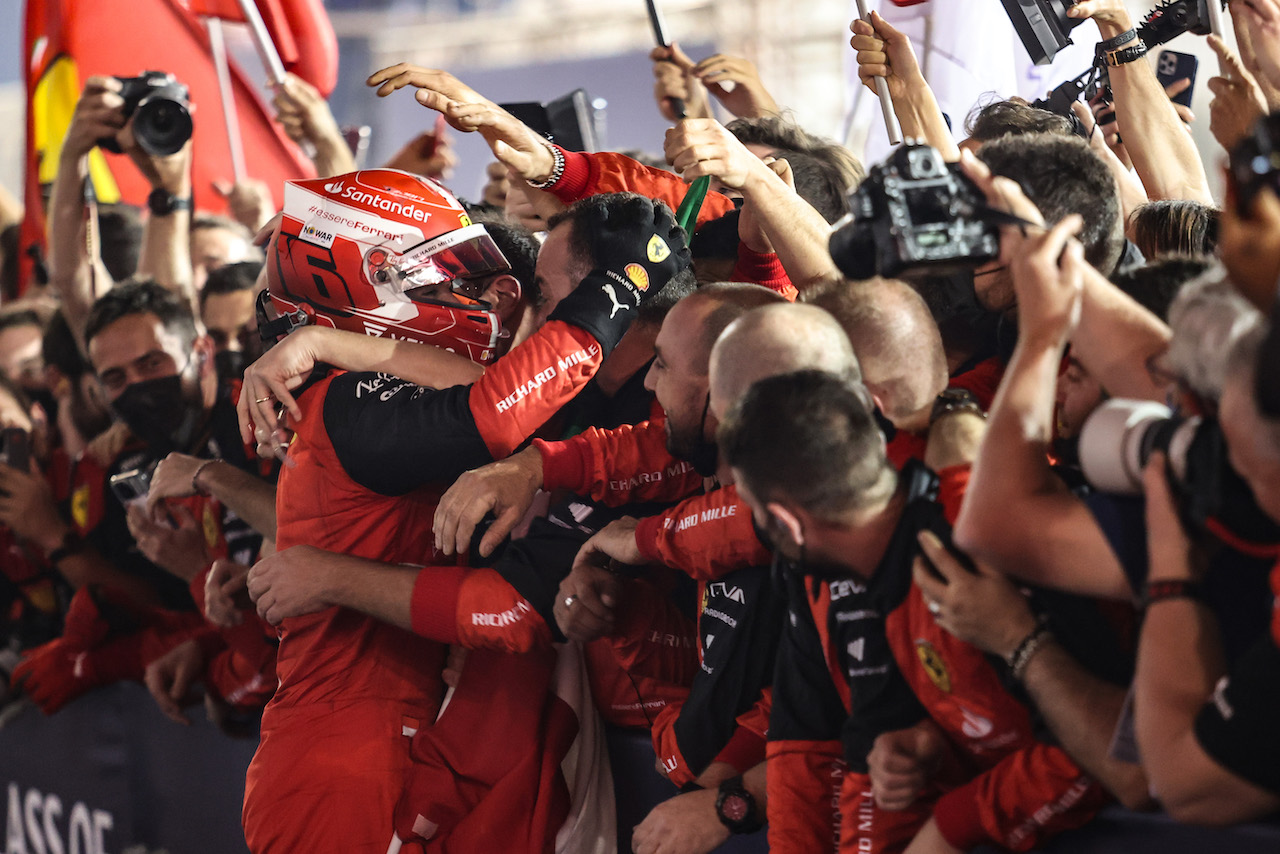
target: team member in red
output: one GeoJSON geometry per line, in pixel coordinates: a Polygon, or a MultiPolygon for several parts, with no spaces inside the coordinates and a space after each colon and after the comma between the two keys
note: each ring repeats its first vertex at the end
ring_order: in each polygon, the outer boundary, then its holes
{"type": "Polygon", "coordinates": [[[897,850],[918,832],[963,850],[985,840],[1025,851],[1055,832],[1083,823],[1102,804],[1106,794],[1059,749],[1036,741],[1029,710],[1004,691],[1000,674],[980,651],[941,630],[911,578],[911,563],[922,530],[946,537],[966,481],[962,470],[946,470],[940,480],[921,466],[910,466],[900,475],[889,465],[864,392],[823,374],[809,372],[765,379],[753,386],[721,426],[721,448],[758,523],[794,565],[789,572],[791,613],[775,680],[769,767],[771,842],[780,852],[831,848],[830,776],[819,769],[838,767],[841,753],[851,770],[840,785],[840,850],[897,850]],[[889,816],[874,806],[866,772],[868,754],[878,736],[920,724],[927,715],[941,732],[933,758],[950,756],[934,781],[952,789],[932,804],[921,798],[904,804],[910,811],[889,816]]]}
{"type": "MultiPolygon", "coordinates": [[[[458,573],[437,566],[416,572],[346,560],[345,567],[311,549],[286,551],[256,568],[250,586],[269,618],[289,614],[298,603],[342,601],[430,637],[475,648],[494,648],[517,652],[546,646],[559,633],[551,605],[564,599],[554,592],[580,541],[571,542],[558,563],[536,567],[527,559],[543,538],[530,536],[514,542],[493,568],[458,573]],[[370,608],[373,591],[387,588],[379,579],[410,586],[389,609],[370,608]],[[298,599],[299,571],[308,565],[324,567],[317,575],[330,578],[298,599]]],[[[699,670],[691,696],[683,704],[672,702],[656,712],[653,735],[672,781],[681,786],[700,776],[715,759],[745,771],[763,760],[763,718],[752,726],[739,726],[738,717],[750,711],[771,676],[774,645],[780,620],[766,569],[745,563],[726,568],[718,578],[699,578],[700,623],[699,670]],[[748,758],[722,755],[732,740],[746,744],[748,758]]],[[[703,473],[713,473],[717,454],[707,437],[715,422],[707,416],[709,347],[726,324],[751,308],[780,301],[774,293],[751,285],[708,286],[681,301],[668,315],[657,340],[658,359],[647,380],[669,417],[653,429],[625,428],[615,431],[588,431],[589,436],[562,443],[536,443],[541,448],[572,446],[565,459],[610,452],[598,438],[620,435],[620,458],[609,463],[626,471],[643,470],[643,462],[625,439],[640,432],[648,438],[644,450],[669,461],[692,460],[678,488],[686,492],[703,487],[703,473]]],[[[660,496],[665,486],[650,490],[638,483],[597,493],[610,504],[641,500],[648,494],[660,496]]],[[[714,828],[727,833],[714,814],[715,785],[735,772],[722,770],[703,795],[710,796],[705,816],[714,828]]],[[[592,482],[581,479],[567,486],[596,498],[592,482]]],[[[847,340],[836,326],[833,337],[852,361],[847,340]]],[[[795,307],[796,312],[814,313],[834,323],[818,309],[795,307]]],[[[582,477],[596,468],[577,468],[582,477]]],[[[634,702],[633,689],[622,692],[634,702]]],[[[623,638],[620,647],[639,638],[623,638]]],[[[556,522],[569,527],[573,519],[556,522]]]]}
{"type": "MultiPolygon", "coordinates": [[[[599,197],[552,230],[537,262],[542,304],[535,301],[530,283],[515,281],[492,241],[437,184],[387,170],[373,170],[323,181],[288,184],[284,217],[267,253],[271,297],[290,322],[346,326],[457,348],[478,361],[490,361],[499,347],[499,315],[514,334],[515,347],[472,385],[432,390],[383,374],[331,374],[308,385],[290,409],[293,438],[277,504],[279,549],[303,543],[385,561],[420,561],[431,554],[430,519],[440,492],[463,470],[510,452],[583,386],[626,329],[641,302],[689,264],[684,241],[666,208],[635,196],[599,197]]],[[[348,610],[332,608],[282,623],[277,692],[263,716],[262,739],[247,779],[244,818],[250,849],[259,851],[386,851],[393,813],[409,767],[409,735],[434,721],[440,702],[443,647],[348,610]]],[[[261,425],[258,439],[267,440],[270,427],[261,425]]]]}

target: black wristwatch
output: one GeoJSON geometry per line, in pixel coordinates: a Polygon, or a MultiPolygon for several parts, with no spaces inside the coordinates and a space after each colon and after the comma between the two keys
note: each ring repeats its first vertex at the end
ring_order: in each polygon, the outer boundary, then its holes
{"type": "Polygon", "coordinates": [[[1135,61],[1147,55],[1147,45],[1140,39],[1134,43],[1122,48],[1110,51],[1105,54],[1105,61],[1108,66],[1115,67],[1135,61]]]}
{"type": "Polygon", "coordinates": [[[979,401],[971,390],[960,388],[948,388],[938,395],[931,410],[929,423],[930,427],[943,417],[954,413],[969,412],[985,419],[986,414],[983,410],[979,401]]]}
{"type": "Polygon", "coordinates": [[[716,805],[716,812],[721,822],[734,834],[747,834],[757,832],[763,825],[757,815],[756,801],[749,791],[744,787],[741,775],[723,781],[720,785],[716,805]]]}
{"type": "Polygon", "coordinates": [[[181,198],[162,188],[155,188],[149,195],[147,199],[148,208],[153,216],[166,216],[178,211],[191,210],[192,202],[190,197],[181,198]]]}

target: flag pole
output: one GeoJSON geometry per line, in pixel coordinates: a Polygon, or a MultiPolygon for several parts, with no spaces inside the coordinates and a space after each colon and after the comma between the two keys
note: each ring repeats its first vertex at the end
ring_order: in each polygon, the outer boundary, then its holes
{"type": "MultiPolygon", "coordinates": [[[[876,92],[880,101],[884,122],[890,144],[896,145],[902,142],[901,134],[894,110],[892,100],[887,81],[884,77],[876,76],[874,80],[876,92]]],[[[857,5],[860,19],[870,22],[865,0],[857,0],[857,5]]]]}
{"type": "Polygon", "coordinates": [[[211,49],[214,61],[223,116],[228,138],[234,182],[241,183],[246,175],[243,147],[235,105],[234,92],[231,83],[228,60],[221,19],[214,17],[204,19],[208,29],[211,49]]]}
{"type": "Polygon", "coordinates": [[[266,27],[260,12],[254,0],[237,0],[239,5],[249,26],[255,45],[272,84],[276,86],[283,85],[285,78],[285,70],[277,50],[266,27]]]}

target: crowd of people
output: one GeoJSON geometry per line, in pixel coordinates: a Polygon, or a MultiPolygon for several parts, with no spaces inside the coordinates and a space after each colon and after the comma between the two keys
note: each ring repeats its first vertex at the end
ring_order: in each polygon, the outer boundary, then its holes
{"type": "Polygon", "coordinates": [[[268,187],[248,179],[227,189],[229,217],[191,210],[191,148],[156,157],[137,145],[114,78],[87,79],[68,129],[48,202],[47,281],[18,281],[9,240],[0,322],[0,620],[11,665],[5,703],[29,702],[50,715],[100,686],[134,679],[176,723],[200,703],[229,737],[258,738],[241,815],[250,851],[610,851],[616,843],[603,724],[648,734],[669,793],[627,837],[638,854],[699,854],[764,827],[773,852],[960,852],[983,845],[1023,852],[1088,823],[1109,803],[1215,826],[1264,819],[1280,807],[1280,408],[1274,309],[1280,257],[1280,1],[1231,2],[1239,55],[1217,38],[1211,129],[1222,150],[1201,153],[1154,73],[1122,0],[1082,0],[1068,14],[1097,22],[1111,93],[1061,115],[994,95],[953,135],[904,36],[877,14],[850,25],[862,83],[886,81],[913,163],[944,162],[943,180],[921,183],[799,128],[745,59],[720,54],[696,63],[674,45],[652,53],[657,106],[671,123],[659,156],[561,149],[446,71],[394,65],[367,78],[379,98],[409,87],[425,115],[484,138],[494,158],[479,202],[447,189],[454,157],[441,130],[413,142],[384,167],[357,169],[325,100],[294,76],[274,94],[282,128],[314,153],[316,175],[288,182],[279,211],[268,187]],[[112,137],[153,185],[146,209],[86,204],[87,154],[112,137]],[[850,202],[879,193],[898,199],[877,229],[850,202]],[[1233,153],[1223,204],[1215,203],[1203,165],[1233,153]],[[923,261],[903,247],[928,226],[933,254],[923,261]],[[874,235],[872,242],[832,240],[833,226],[874,235]],[[848,267],[896,274],[850,280],[848,267]]]}

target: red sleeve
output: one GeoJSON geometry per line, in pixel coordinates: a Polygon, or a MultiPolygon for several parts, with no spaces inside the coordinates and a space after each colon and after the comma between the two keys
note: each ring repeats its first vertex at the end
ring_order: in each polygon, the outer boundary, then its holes
{"type": "MultiPolygon", "coordinates": [[[[547,190],[567,205],[584,198],[602,193],[633,192],[664,202],[674,210],[678,208],[690,186],[672,172],[646,166],[624,155],[612,152],[582,153],[561,149],[565,159],[565,170],[560,180],[547,190]]],[[[697,226],[720,217],[735,209],[732,200],[719,193],[709,191],[699,212],[697,226]]]]}
{"type": "Polygon", "coordinates": [[[462,567],[423,567],[416,578],[411,604],[412,629],[415,634],[442,643],[460,645],[468,649],[482,649],[521,653],[537,648],[548,648],[551,642],[550,628],[529,602],[495,570],[487,568],[469,569],[462,567]]]}
{"type": "Polygon", "coordinates": [[[813,742],[793,741],[770,741],[767,746],[766,783],[769,851],[773,854],[813,854],[817,852],[836,852],[839,843],[841,820],[840,803],[845,764],[841,756],[841,746],[838,740],[813,742]]]}
{"type": "Polygon", "coordinates": [[[688,462],[672,457],[667,450],[664,422],[651,420],[637,425],[626,425],[610,430],[591,428],[571,439],[561,442],[533,441],[542,458],[545,490],[564,489],[612,506],[636,502],[679,500],[702,487],[703,479],[688,462]]]}
{"type": "Polygon", "coordinates": [[[793,303],[798,294],[776,254],[755,252],[743,243],[739,243],[737,261],[730,277],[730,281],[753,283],[761,285],[777,292],[793,303]]]}
{"type": "MultiPolygon", "coordinates": [[[[205,679],[207,688],[227,703],[241,710],[259,709],[273,696],[278,683],[276,672],[277,646],[268,640],[268,632],[275,633],[254,615],[251,621],[247,619],[245,624],[234,629],[221,632],[219,638],[224,648],[213,655],[206,665],[205,679]]],[[[207,653],[213,646],[202,644],[207,653]]]]}
{"type": "Polygon", "coordinates": [[[552,641],[550,628],[530,603],[494,569],[468,569],[459,585],[456,606],[457,642],[467,649],[482,649],[512,653],[526,653],[535,649],[549,649],[552,641]]]}
{"type": "Polygon", "coordinates": [[[766,759],[766,742],[768,731],[768,723],[772,702],[772,689],[767,686],[753,706],[737,718],[737,726],[730,740],[713,761],[726,763],[732,766],[740,773],[744,773],[766,759]]]}
{"type": "Polygon", "coordinates": [[[602,362],[601,347],[587,331],[561,321],[550,321],[529,338],[496,362],[470,389],[469,406],[479,432],[494,459],[502,459],[509,455],[587,384],[602,362]]]}
{"type": "Polygon", "coordinates": [[[933,812],[940,832],[951,845],[967,850],[987,841],[1012,851],[1025,851],[1042,846],[1053,835],[1079,826],[1090,820],[1109,799],[1104,789],[1081,771],[1060,748],[1038,743],[1007,756],[986,772],[942,796],[933,812]]]}
{"type": "Polygon", "coordinates": [[[689,694],[689,687],[698,668],[696,624],[679,610],[669,593],[645,581],[630,581],[619,614],[619,623],[614,633],[585,645],[592,693],[603,717],[615,725],[650,729],[655,715],[668,705],[682,703],[689,694]]]}
{"type": "Polygon", "coordinates": [[[654,719],[651,732],[654,750],[668,780],[677,787],[682,787],[695,779],[697,775],[688,765],[679,747],[675,726],[683,706],[683,701],[668,703],[654,719]]]}
{"type": "Polygon", "coordinates": [[[700,580],[715,580],[728,573],[746,566],[758,566],[770,563],[771,553],[760,542],[754,529],[750,507],[740,497],[733,485],[684,501],[660,515],[641,519],[636,531],[637,547],[646,560],[677,568],[700,580]]]}

